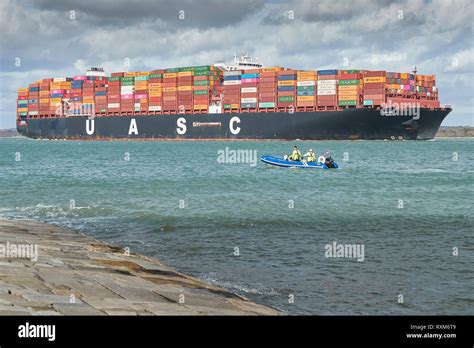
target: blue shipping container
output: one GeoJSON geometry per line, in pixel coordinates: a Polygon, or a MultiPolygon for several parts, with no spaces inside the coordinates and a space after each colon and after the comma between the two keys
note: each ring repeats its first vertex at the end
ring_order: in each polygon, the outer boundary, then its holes
{"type": "Polygon", "coordinates": [[[104,91],[102,92],[95,92],[95,96],[106,96],[106,93],[108,93],[104,91]]]}
{"type": "Polygon", "coordinates": [[[259,76],[259,74],[243,74],[241,75],[242,79],[253,78],[258,78],[259,76]]]}
{"type": "Polygon", "coordinates": [[[241,80],[241,75],[234,75],[230,76],[224,76],[224,81],[239,80],[241,80]]]}
{"type": "Polygon", "coordinates": [[[338,70],[336,69],[334,70],[318,70],[317,73],[319,75],[336,75],[338,74],[338,70]]]}
{"type": "Polygon", "coordinates": [[[373,100],[364,100],[363,104],[364,106],[373,105],[373,100]]]}
{"type": "Polygon", "coordinates": [[[39,91],[39,87],[30,87],[29,90],[31,92],[39,91]]]}
{"type": "Polygon", "coordinates": [[[294,91],[295,87],[293,86],[279,86],[278,89],[278,91],[294,91]]]}
{"type": "Polygon", "coordinates": [[[38,100],[36,99],[30,99],[29,101],[29,105],[30,104],[38,103],[38,100]]]}
{"type": "Polygon", "coordinates": [[[282,76],[278,76],[278,80],[281,81],[292,80],[296,80],[296,75],[280,75],[282,76]]]}
{"type": "Polygon", "coordinates": [[[310,90],[306,91],[298,91],[297,94],[299,96],[312,96],[314,95],[314,91],[309,91],[310,90]]]}
{"type": "Polygon", "coordinates": [[[62,98],[64,95],[65,94],[51,94],[51,98],[62,98]]]}

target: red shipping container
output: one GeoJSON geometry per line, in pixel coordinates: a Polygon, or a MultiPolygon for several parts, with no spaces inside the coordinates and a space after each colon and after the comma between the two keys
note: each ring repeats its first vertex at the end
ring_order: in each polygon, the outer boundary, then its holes
{"type": "Polygon", "coordinates": [[[368,71],[363,74],[364,77],[382,77],[386,76],[386,71],[368,71]]]}
{"type": "Polygon", "coordinates": [[[338,75],[317,75],[317,80],[336,80],[338,79],[338,75]]]}

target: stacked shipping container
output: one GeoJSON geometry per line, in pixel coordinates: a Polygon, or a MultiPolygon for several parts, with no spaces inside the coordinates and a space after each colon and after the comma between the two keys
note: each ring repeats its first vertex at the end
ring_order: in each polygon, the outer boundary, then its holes
{"type": "Polygon", "coordinates": [[[223,107],[226,111],[226,109],[239,109],[241,100],[241,70],[237,71],[228,71],[224,72],[223,89],[223,107]]]}
{"type": "Polygon", "coordinates": [[[316,88],[317,78],[316,71],[298,71],[297,74],[297,103],[296,103],[298,107],[312,107],[316,106],[316,88]]]}
{"type": "Polygon", "coordinates": [[[258,93],[258,107],[262,109],[273,108],[277,107],[277,99],[278,77],[278,72],[282,69],[279,67],[272,67],[268,68],[264,68],[260,70],[259,78],[258,93]]]}
{"type": "Polygon", "coordinates": [[[124,72],[113,73],[110,78],[94,76],[77,76],[73,79],[65,78],[43,79],[18,90],[17,111],[19,119],[38,116],[42,117],[65,112],[74,115],[97,113],[104,113],[193,112],[208,112],[211,101],[217,101],[222,94],[222,109],[230,112],[242,109],[266,109],[295,107],[316,107],[321,110],[329,108],[344,107],[380,106],[387,102],[399,103],[416,101],[423,107],[439,107],[438,94],[435,84],[435,76],[379,71],[339,70],[300,71],[278,67],[229,71],[224,72],[213,66],[197,66],[145,72],[124,72]],[[62,110],[64,101],[68,101],[67,110],[62,110]]]}
{"type": "Polygon", "coordinates": [[[286,69],[278,71],[278,86],[277,88],[278,92],[278,96],[277,107],[294,107],[296,100],[296,86],[297,78],[296,71],[292,69],[286,69]]]}
{"type": "Polygon", "coordinates": [[[363,73],[364,94],[363,101],[363,106],[379,106],[385,103],[385,93],[386,71],[368,71],[363,73]]]}
{"type": "Polygon", "coordinates": [[[362,80],[362,75],[359,70],[340,70],[338,77],[338,106],[342,107],[346,106],[360,106],[361,102],[362,89],[361,78],[362,80]]]}
{"type": "Polygon", "coordinates": [[[337,97],[337,86],[338,70],[317,70],[317,107],[336,107],[338,102],[337,97]]]}

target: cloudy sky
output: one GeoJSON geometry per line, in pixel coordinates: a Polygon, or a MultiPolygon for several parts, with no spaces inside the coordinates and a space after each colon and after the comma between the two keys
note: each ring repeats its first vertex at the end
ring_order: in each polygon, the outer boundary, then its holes
{"type": "Polygon", "coordinates": [[[451,104],[454,109],[443,125],[474,125],[474,32],[473,28],[474,0],[409,0],[403,1],[373,0],[266,0],[141,0],[0,0],[0,129],[15,127],[15,106],[16,90],[39,78],[79,75],[91,66],[104,67],[107,72],[147,70],[170,67],[209,64],[233,58],[234,53],[245,51],[259,58],[264,65],[311,69],[338,68],[360,68],[407,72],[416,66],[421,74],[436,74],[442,103],[451,104]]]}

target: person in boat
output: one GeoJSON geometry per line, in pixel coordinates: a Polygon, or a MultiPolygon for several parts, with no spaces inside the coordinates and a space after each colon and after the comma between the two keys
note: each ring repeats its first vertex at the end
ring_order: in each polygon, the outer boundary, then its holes
{"type": "Polygon", "coordinates": [[[289,157],[288,158],[289,160],[296,161],[300,161],[302,158],[303,157],[300,151],[297,146],[294,146],[293,151],[289,157]]]}
{"type": "Polygon", "coordinates": [[[304,154],[304,157],[306,157],[306,162],[310,163],[311,162],[316,162],[316,154],[312,151],[314,150],[310,149],[309,150],[308,152],[304,154]]]}

